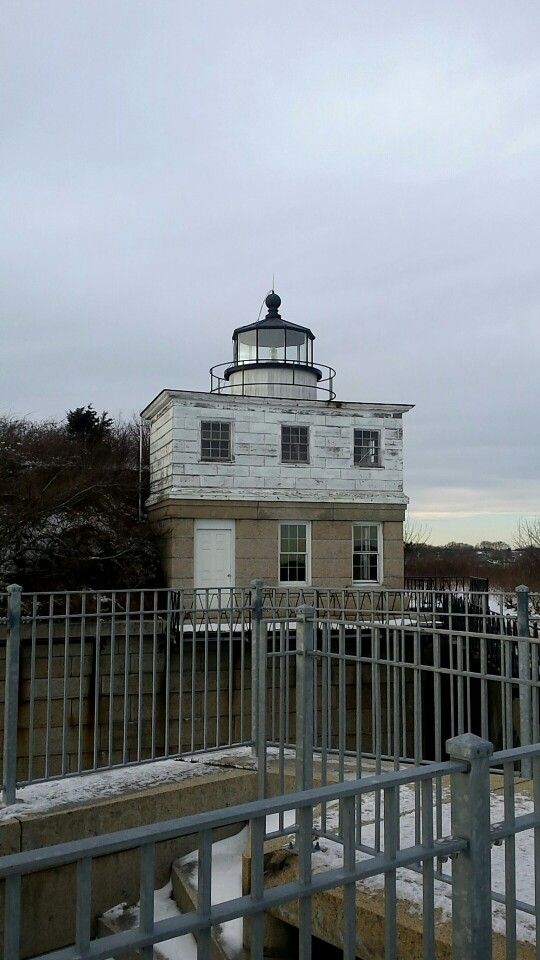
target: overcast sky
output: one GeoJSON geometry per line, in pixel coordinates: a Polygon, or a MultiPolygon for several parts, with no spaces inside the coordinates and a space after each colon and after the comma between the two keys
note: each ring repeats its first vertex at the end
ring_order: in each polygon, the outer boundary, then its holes
{"type": "Polygon", "coordinates": [[[255,320],[274,271],[284,317],[314,329],[316,358],[337,368],[339,400],[414,402],[405,422],[406,485],[412,514],[425,520],[435,541],[511,538],[519,518],[540,514],[540,9],[537,0],[424,2],[200,0],[3,0],[0,67],[1,155],[0,231],[2,292],[1,411],[36,418],[61,417],[66,409],[88,403],[126,416],[143,408],[162,387],[208,389],[207,367],[229,358],[232,328],[255,320]]]}

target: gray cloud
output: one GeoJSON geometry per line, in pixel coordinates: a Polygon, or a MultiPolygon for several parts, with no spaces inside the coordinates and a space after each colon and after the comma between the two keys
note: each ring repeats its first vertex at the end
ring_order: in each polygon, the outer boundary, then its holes
{"type": "Polygon", "coordinates": [[[228,358],[232,327],[255,318],[274,271],[285,317],[314,327],[318,359],[337,367],[340,398],[415,402],[407,421],[407,484],[413,512],[436,518],[435,537],[487,530],[508,537],[519,515],[539,512],[539,302],[540,16],[536,3],[378,3],[146,2],[95,0],[90,4],[19,0],[7,4],[0,73],[2,146],[0,155],[3,312],[1,402],[5,411],[45,418],[87,401],[125,414],[141,409],[162,386],[206,389],[208,365],[228,358]]]}

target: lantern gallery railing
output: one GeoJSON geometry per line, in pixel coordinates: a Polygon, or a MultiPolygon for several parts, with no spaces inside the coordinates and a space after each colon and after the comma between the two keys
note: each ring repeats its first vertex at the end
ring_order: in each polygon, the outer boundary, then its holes
{"type": "Polygon", "coordinates": [[[334,381],[336,374],[335,368],[318,363],[314,366],[304,361],[296,361],[273,359],[256,363],[244,361],[237,364],[225,363],[214,365],[210,370],[210,392],[227,395],[252,396],[256,386],[259,396],[263,395],[260,391],[266,388],[271,396],[271,390],[279,388],[279,399],[287,399],[286,389],[291,388],[290,399],[298,399],[298,390],[303,387],[306,392],[301,399],[324,400],[335,400],[334,381]],[[306,383],[306,374],[312,374],[315,383],[306,383]],[[266,380],[260,373],[268,369],[268,376],[266,380]],[[255,381],[250,375],[254,370],[258,373],[255,381]],[[234,373],[233,383],[229,378],[234,373]],[[314,395],[306,393],[310,389],[314,395]]]}

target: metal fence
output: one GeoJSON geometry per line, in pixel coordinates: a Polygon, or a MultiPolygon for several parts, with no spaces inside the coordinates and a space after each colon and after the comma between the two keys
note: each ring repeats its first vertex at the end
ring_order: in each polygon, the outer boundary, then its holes
{"type": "Polygon", "coordinates": [[[540,745],[506,752],[495,758],[505,769],[504,816],[492,824],[490,813],[490,769],[492,744],[469,733],[447,743],[450,761],[381,774],[185,818],[0,857],[0,879],[5,880],[5,960],[20,960],[21,931],[28,919],[20,906],[24,877],[69,865],[76,866],[76,913],[72,940],[61,950],[40,955],[36,960],[99,960],[137,950],[145,957],[152,956],[152,945],[193,932],[197,940],[197,957],[207,960],[212,956],[211,928],[237,917],[250,918],[250,956],[255,960],[264,958],[264,913],[294,901],[298,901],[299,958],[310,960],[316,918],[312,905],[327,891],[341,891],[341,903],[334,920],[334,936],[346,960],[363,953],[365,922],[359,923],[357,896],[374,878],[383,877],[384,915],[384,956],[390,960],[397,957],[400,931],[398,877],[408,870],[421,877],[420,936],[415,955],[434,960],[442,921],[436,910],[436,878],[440,860],[452,860],[446,925],[451,927],[452,955],[460,960],[488,960],[492,955],[491,847],[505,845],[505,958],[517,958],[517,912],[540,909],[540,745]],[[140,852],[140,906],[138,926],[96,939],[92,936],[92,867],[96,858],[129,850],[140,852]],[[198,851],[197,903],[192,911],[162,920],[154,917],[155,855],[157,843],[189,835],[198,851]],[[250,825],[251,881],[240,897],[216,903],[212,895],[212,839],[217,828],[250,825]],[[265,836],[267,819],[293,809],[297,812],[294,833],[297,864],[293,879],[270,886],[265,875],[265,836]],[[313,851],[313,828],[321,804],[337,806],[341,841],[339,858],[323,862],[313,851]],[[534,832],[535,904],[521,904],[516,898],[516,838],[526,830],[534,832]],[[358,837],[362,805],[374,791],[383,795],[380,849],[366,852],[358,837]],[[533,811],[524,815],[515,813],[513,766],[526,756],[534,770],[533,811]],[[433,818],[434,784],[444,777],[448,784],[450,816],[447,836],[435,838],[433,818]],[[419,837],[405,839],[400,829],[401,794],[405,789],[418,798],[419,837]]]}
{"type": "Polygon", "coordinates": [[[313,606],[320,619],[361,621],[381,625],[404,624],[490,634],[523,635],[526,621],[527,636],[540,637],[540,594],[529,591],[525,585],[512,592],[493,589],[473,592],[464,590],[446,591],[439,589],[371,590],[354,588],[344,589],[269,587],[262,585],[262,610],[267,617],[292,618],[300,605],[313,606]]]}
{"type": "Polygon", "coordinates": [[[540,640],[528,636],[527,609],[522,602],[520,609],[521,636],[495,635],[448,628],[445,621],[436,626],[421,626],[409,616],[387,622],[357,618],[335,619],[306,606],[299,608],[294,619],[265,619],[256,637],[263,650],[258,657],[259,750],[262,744],[273,747],[283,771],[287,750],[308,740],[316,752],[323,782],[329,774],[344,779],[347,757],[354,761],[354,774],[359,777],[366,767],[380,772],[383,761],[397,767],[403,762],[439,761],[445,758],[445,740],[472,731],[504,750],[540,741],[540,683],[539,662],[540,640]],[[297,728],[299,719],[303,724],[301,734],[297,728]]]}
{"type": "Polygon", "coordinates": [[[345,756],[356,755],[356,775],[361,776],[367,759],[374,759],[379,771],[383,760],[419,762],[444,759],[444,739],[471,729],[504,749],[538,740],[538,597],[521,587],[515,595],[487,593],[441,594],[435,591],[378,591],[274,588],[257,581],[251,588],[50,593],[24,593],[14,587],[0,597],[0,630],[6,625],[3,786],[5,801],[13,802],[17,785],[99,769],[253,743],[258,713],[267,698],[251,696],[253,651],[264,651],[260,677],[268,687],[265,736],[282,753],[295,742],[297,606],[310,600],[314,607],[314,743],[324,777],[330,759],[343,775],[345,756]]]}
{"type": "Polygon", "coordinates": [[[4,800],[13,803],[16,785],[116,766],[182,755],[251,742],[251,677],[249,665],[252,611],[250,590],[177,591],[165,590],[27,594],[12,586],[6,596],[5,615],[6,626],[3,779],[4,800]]]}

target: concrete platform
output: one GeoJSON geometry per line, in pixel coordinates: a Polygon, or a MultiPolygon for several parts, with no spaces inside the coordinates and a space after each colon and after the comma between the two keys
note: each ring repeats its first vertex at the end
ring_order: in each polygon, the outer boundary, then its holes
{"type": "MultiPolygon", "coordinates": [[[[219,769],[199,761],[193,762],[168,760],[145,765],[101,772],[25,788],[18,792],[18,803],[0,812],[0,854],[30,850],[83,837],[94,836],[132,827],[173,819],[235,805],[256,799],[256,775],[252,770],[219,769]]],[[[23,915],[27,919],[22,932],[21,959],[73,943],[75,908],[75,866],[69,866],[25,877],[22,887],[23,915]]],[[[135,904],[139,897],[139,851],[126,851],[121,853],[95,859],[92,873],[92,931],[96,933],[98,917],[119,903],[135,904]]],[[[156,885],[160,887],[169,882],[172,861],[191,851],[198,839],[188,837],[160,844],[156,848],[156,885]]],[[[0,948],[3,943],[3,884],[0,884],[0,948]]]]}
{"type": "MultiPolygon", "coordinates": [[[[64,841],[231,806],[257,798],[256,762],[249,747],[200,755],[190,760],[166,760],[35,785],[18,791],[18,804],[0,810],[0,854],[28,850],[64,841]]],[[[25,878],[23,885],[23,912],[32,922],[24,926],[21,958],[72,943],[75,909],[74,867],[68,867],[25,878]]],[[[98,918],[118,904],[135,905],[139,898],[138,852],[129,851],[96,860],[93,869],[92,930],[96,933],[98,918]]],[[[380,960],[384,925],[383,877],[357,885],[358,947],[365,960],[380,960]]],[[[400,955],[406,958],[421,956],[422,877],[418,873],[398,870],[398,914],[400,955]]],[[[314,897],[314,935],[338,948],[340,944],[341,891],[337,890],[314,897]]],[[[163,887],[170,879],[172,865],[192,853],[197,841],[194,837],[160,844],[156,852],[156,887],[163,887]]],[[[534,901],[532,839],[521,833],[516,839],[518,899],[534,901]]],[[[437,881],[436,892],[438,957],[450,957],[450,885],[437,881]]],[[[274,855],[268,863],[267,886],[288,882],[295,875],[296,861],[282,838],[268,852],[274,855]]],[[[401,789],[400,829],[403,846],[411,844],[414,833],[414,789],[401,789]]],[[[535,931],[533,918],[518,912],[518,957],[524,960],[534,956],[535,931]]],[[[312,858],[315,873],[341,863],[341,846],[326,839],[312,858]]],[[[362,801],[362,842],[373,843],[377,808],[369,796],[362,801]]],[[[493,904],[494,958],[504,957],[504,907],[493,904]]],[[[175,892],[180,906],[188,910],[192,869],[182,872],[175,868],[177,877],[175,892]]],[[[494,823],[503,819],[503,782],[501,776],[492,776],[492,817],[494,823]]],[[[504,847],[495,847],[492,853],[494,889],[504,892],[504,847]]],[[[532,811],[530,781],[516,783],[516,814],[532,811]]],[[[276,922],[297,926],[297,909],[295,903],[273,910],[276,922]]],[[[442,780],[443,834],[450,834],[448,781],[442,780]]],[[[285,791],[295,790],[294,755],[285,756],[285,791]]],[[[276,755],[269,755],[269,793],[275,795],[279,790],[276,755]]],[[[339,780],[338,758],[328,757],[327,781],[339,780]]],[[[337,806],[328,805],[326,829],[330,832],[337,826],[337,806]]],[[[354,779],[357,767],[351,758],[345,758],[345,779],[354,779]]],[[[364,760],[363,776],[377,772],[374,761],[364,760]]],[[[286,938],[275,956],[290,957],[286,938]]],[[[3,892],[0,884],[0,945],[2,940],[3,892]]],[[[315,759],[314,782],[320,782],[321,764],[315,759]]],[[[232,834],[231,828],[216,836],[216,841],[232,834]]],[[[393,763],[382,763],[381,770],[393,769],[393,763]]],[[[315,828],[322,826],[316,810],[315,828]]]]}

